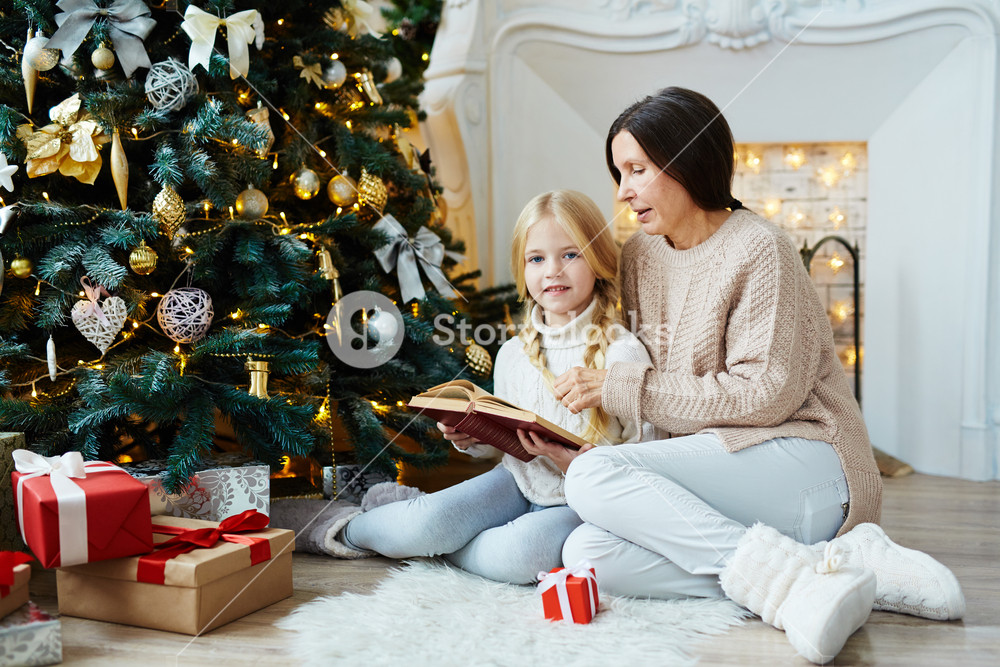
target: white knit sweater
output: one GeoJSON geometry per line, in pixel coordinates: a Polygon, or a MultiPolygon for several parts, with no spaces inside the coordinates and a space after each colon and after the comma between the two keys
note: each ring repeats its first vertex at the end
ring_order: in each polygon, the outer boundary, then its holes
{"type": "MultiPolygon", "coordinates": [[[[573,414],[559,402],[546,386],[542,372],[532,365],[519,338],[512,338],[502,345],[495,360],[494,394],[520,407],[531,411],[573,433],[582,434],[586,429],[590,411],[573,414]]],[[[542,337],[541,346],[545,355],[547,368],[557,377],[575,366],[583,366],[586,328],[592,321],[594,301],[574,320],[561,327],[550,327],[542,323],[540,308],[536,307],[532,313],[532,321],[542,337]]],[[[504,453],[501,464],[511,472],[525,498],[536,505],[549,506],[565,504],[563,489],[564,475],[548,458],[540,456],[526,463],[504,453]]],[[[652,366],[648,353],[639,340],[620,324],[615,330],[616,337],[606,350],[606,366],[616,362],[652,366]]],[[[652,426],[612,417],[608,428],[610,437],[617,442],[634,442],[655,438],[655,433],[652,426]]],[[[466,449],[465,453],[478,457],[493,455],[496,451],[493,447],[479,443],[466,449]]]]}

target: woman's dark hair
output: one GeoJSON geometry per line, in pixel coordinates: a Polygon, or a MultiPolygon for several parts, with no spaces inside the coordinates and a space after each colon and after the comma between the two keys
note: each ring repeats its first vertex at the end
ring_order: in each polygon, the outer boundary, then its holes
{"type": "Polygon", "coordinates": [[[639,101],[627,108],[612,124],[606,140],[606,158],[609,169],[616,183],[620,183],[621,175],[613,162],[612,141],[620,132],[627,132],[633,136],[653,163],[682,185],[699,207],[708,211],[742,207],[739,201],[732,197],[731,188],[735,164],[733,136],[727,122],[713,102],[699,93],[679,87],[669,87],[639,101]]]}

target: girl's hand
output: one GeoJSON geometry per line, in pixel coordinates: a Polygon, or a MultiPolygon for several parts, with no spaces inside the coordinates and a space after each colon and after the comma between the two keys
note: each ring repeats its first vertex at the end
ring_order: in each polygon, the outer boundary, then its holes
{"type": "Polygon", "coordinates": [[[452,443],[461,450],[465,450],[472,445],[479,443],[478,439],[456,430],[455,428],[442,423],[438,421],[437,428],[444,434],[444,438],[452,443]]]}
{"type": "Polygon", "coordinates": [[[579,449],[575,450],[545,439],[534,432],[517,429],[518,438],[525,450],[532,454],[549,458],[565,474],[571,462],[578,456],[594,448],[593,444],[588,443],[579,449]]]}
{"type": "Polygon", "coordinates": [[[602,386],[607,373],[607,369],[591,369],[580,367],[574,367],[555,379],[554,386],[556,395],[561,401],[572,413],[576,414],[587,408],[601,407],[602,403],[602,386]]]}

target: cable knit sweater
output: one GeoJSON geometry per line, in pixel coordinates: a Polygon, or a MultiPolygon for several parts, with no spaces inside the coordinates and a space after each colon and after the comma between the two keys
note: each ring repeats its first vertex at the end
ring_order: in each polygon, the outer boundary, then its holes
{"type": "MultiPolygon", "coordinates": [[[[502,344],[495,362],[494,395],[531,411],[573,433],[581,434],[585,431],[589,417],[586,411],[574,415],[558,401],[546,386],[542,373],[532,365],[519,338],[513,338],[502,344]]],[[[540,309],[536,306],[531,315],[533,323],[542,337],[541,346],[545,355],[547,368],[557,377],[575,366],[583,366],[583,357],[586,346],[586,328],[591,324],[594,307],[593,301],[582,313],[563,327],[549,327],[542,323],[540,309]]],[[[537,505],[550,506],[565,504],[563,489],[564,475],[547,457],[540,456],[527,463],[505,453],[500,464],[509,470],[526,499],[537,505]]],[[[615,331],[616,337],[606,351],[606,365],[619,362],[638,367],[651,367],[649,355],[636,337],[618,324],[615,331]]],[[[609,436],[617,442],[633,442],[656,437],[652,427],[647,424],[643,430],[638,420],[612,417],[608,426],[609,436]]],[[[491,446],[480,444],[465,449],[466,454],[479,457],[491,455],[497,451],[491,446]]]]}
{"type": "Polygon", "coordinates": [[[655,367],[625,362],[610,364],[601,393],[604,409],[625,420],[644,420],[673,434],[713,432],[732,453],[773,438],[798,437],[828,442],[835,448],[845,472],[850,498],[849,512],[840,534],[863,522],[879,522],[882,486],[864,422],[835,351],[831,327],[811,280],[791,239],[773,224],[750,211],[740,208],[706,241],[685,251],[672,248],[664,237],[638,233],[628,240],[622,251],[622,302],[628,323],[646,345],[655,367]]]}

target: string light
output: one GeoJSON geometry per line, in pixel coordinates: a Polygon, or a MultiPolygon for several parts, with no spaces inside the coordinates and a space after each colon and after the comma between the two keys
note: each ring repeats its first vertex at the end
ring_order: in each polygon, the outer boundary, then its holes
{"type": "Polygon", "coordinates": [[[228,208],[230,217],[231,220],[235,219],[234,214],[234,210],[233,206],[229,206],[228,208]]]}
{"type": "Polygon", "coordinates": [[[133,127],[132,126],[131,131],[135,139],[138,139],[138,132],[137,128],[133,127]]]}
{"type": "Polygon", "coordinates": [[[352,130],[352,124],[350,120],[347,120],[345,123],[346,128],[350,130],[351,128],[352,130]]]}
{"type": "Polygon", "coordinates": [[[844,223],[847,217],[836,205],[828,215],[828,219],[833,225],[834,229],[839,229],[844,223]]]}
{"type": "Polygon", "coordinates": [[[846,176],[850,175],[857,166],[857,162],[855,156],[850,152],[848,152],[841,158],[840,163],[844,170],[844,175],[846,176]]]}
{"type": "Polygon", "coordinates": [[[845,264],[845,262],[838,253],[834,252],[827,264],[835,275],[842,269],[845,264]]]}
{"type": "Polygon", "coordinates": [[[831,188],[837,185],[841,177],[841,172],[834,166],[828,166],[817,170],[817,177],[825,186],[831,188]]]}
{"type": "Polygon", "coordinates": [[[785,164],[795,170],[797,170],[806,162],[805,153],[801,148],[795,147],[789,147],[785,154],[783,159],[785,164]]]}
{"type": "Polygon", "coordinates": [[[276,153],[272,164],[272,168],[273,170],[277,170],[278,166],[278,157],[276,153]]]}
{"type": "Polygon", "coordinates": [[[42,194],[43,198],[48,202],[50,201],[50,197],[47,191],[43,191],[42,194]]]}
{"type": "Polygon", "coordinates": [[[173,351],[175,354],[179,354],[180,352],[180,347],[178,343],[174,348],[173,351]]]}
{"type": "Polygon", "coordinates": [[[782,199],[770,198],[764,201],[763,212],[766,218],[772,218],[782,211],[782,199]]]}
{"type": "Polygon", "coordinates": [[[38,393],[35,386],[35,382],[33,380],[32,385],[32,389],[31,394],[32,398],[37,398],[38,393]]]}
{"type": "Polygon", "coordinates": [[[748,150],[744,159],[745,166],[756,174],[759,174],[761,169],[761,160],[760,156],[753,152],[748,150]]]}

